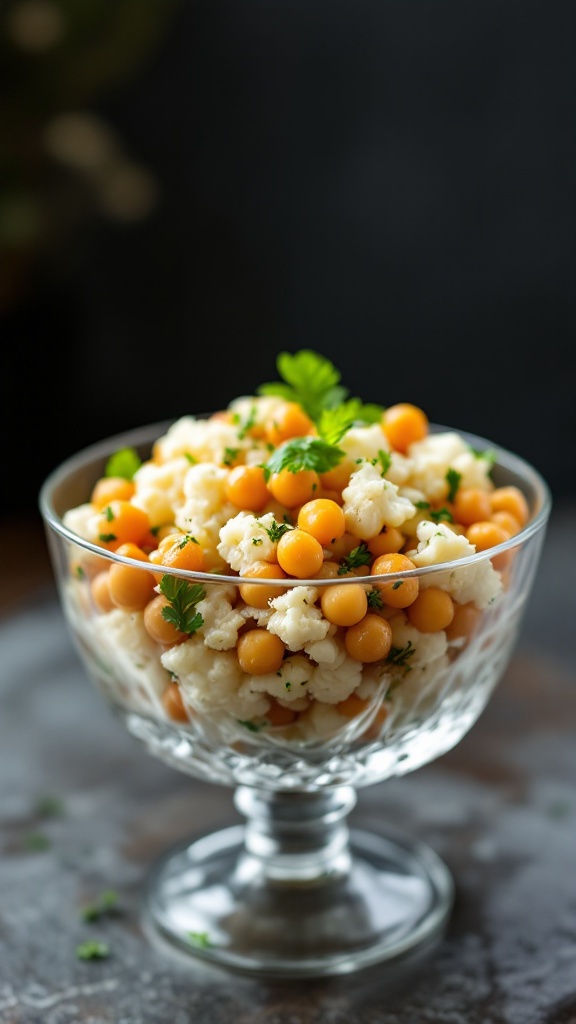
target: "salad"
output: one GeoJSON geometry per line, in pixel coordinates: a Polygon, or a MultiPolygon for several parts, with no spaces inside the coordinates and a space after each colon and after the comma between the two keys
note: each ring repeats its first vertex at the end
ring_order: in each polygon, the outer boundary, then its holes
{"type": "Polygon", "coordinates": [[[514,553],[509,549],[450,568],[449,564],[496,547],[521,531],[531,514],[520,488],[494,484],[492,452],[474,450],[458,431],[431,429],[425,409],[403,401],[385,408],[349,395],[333,362],[308,349],[278,356],[278,381],[263,384],[207,417],[184,415],[166,428],[144,460],[133,447],[113,453],[84,503],[66,511],[62,519],[69,532],[92,545],[72,544],[65,607],[102,681],[118,704],[189,729],[194,724],[223,726],[229,737],[258,733],[281,742],[320,741],[352,726],[365,740],[384,735],[401,714],[436,689],[475,635],[480,623],[503,599],[514,553]]]}

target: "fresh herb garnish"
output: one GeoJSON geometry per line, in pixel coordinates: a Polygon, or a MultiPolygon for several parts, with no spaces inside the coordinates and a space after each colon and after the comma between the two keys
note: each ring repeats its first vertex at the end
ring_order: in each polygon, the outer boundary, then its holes
{"type": "Polygon", "coordinates": [[[237,435],[239,440],[244,440],[246,436],[255,425],[257,413],[257,408],[254,404],[251,408],[249,414],[244,421],[238,413],[233,416],[233,422],[237,424],[239,428],[237,435]]]}
{"type": "Polygon", "coordinates": [[[411,666],[407,664],[409,660],[414,654],[416,649],[410,640],[408,640],[407,644],[403,647],[392,646],[386,660],[388,664],[398,667],[403,667],[406,673],[411,670],[411,666]]]}
{"type": "Polygon", "coordinates": [[[43,818],[48,818],[62,816],[64,813],[64,804],[59,798],[49,795],[44,795],[39,797],[36,803],[36,813],[43,818]]]}
{"type": "Polygon", "coordinates": [[[255,546],[259,546],[263,544],[263,539],[261,538],[253,538],[251,543],[255,546]]]}
{"type": "Polygon", "coordinates": [[[380,594],[377,589],[373,589],[367,594],[367,598],[368,606],[372,608],[378,609],[382,609],[384,607],[384,603],[380,594]]]}
{"type": "Polygon", "coordinates": [[[359,398],[351,398],[335,407],[323,409],[316,423],[319,435],[330,444],[337,445],[340,440],[355,423],[371,423],[380,421],[383,413],[383,407],[374,405],[364,405],[359,398]]]}
{"type": "Polygon", "coordinates": [[[116,540],[117,536],[113,533],[102,533],[98,535],[99,539],[104,543],[110,543],[116,540]]]}
{"type": "Polygon", "coordinates": [[[112,506],[107,505],[103,510],[103,514],[107,522],[111,522],[115,520],[115,515],[111,507],[112,506]]]}
{"type": "Polygon", "coordinates": [[[274,521],[270,527],[265,527],[266,532],[273,543],[277,543],[285,533],[292,529],[291,525],[286,522],[280,524],[274,521]]]}
{"type": "Polygon", "coordinates": [[[196,632],[204,623],[202,615],[195,611],[195,606],[207,596],[203,586],[196,584],[191,584],[170,575],[164,573],[159,585],[160,592],[167,598],[170,604],[163,608],[161,613],[163,618],[174,625],[179,631],[190,635],[196,632]]]}
{"type": "Polygon", "coordinates": [[[119,450],[110,456],[105,466],[104,475],[107,477],[119,477],[131,481],[135,474],[142,464],[142,461],[134,448],[130,447],[126,447],[119,450]]]}
{"type": "Polygon", "coordinates": [[[348,555],[344,557],[338,571],[338,575],[342,575],[358,567],[371,564],[373,557],[366,544],[363,542],[351,551],[348,555]]]}
{"type": "Polygon", "coordinates": [[[197,460],[192,454],[188,452],[184,452],[183,454],[184,456],[188,461],[191,465],[197,464],[197,460]]]}
{"type": "Polygon", "coordinates": [[[50,848],[51,844],[49,838],[42,833],[38,832],[30,832],[23,838],[23,847],[29,852],[41,852],[50,848]]]}
{"type": "Polygon", "coordinates": [[[390,453],[381,449],[378,452],[378,459],[382,467],[381,475],[384,476],[389,469],[392,461],[390,453]]]}
{"type": "Polygon", "coordinates": [[[450,467],[445,474],[445,479],[448,485],[448,490],[447,499],[450,503],[454,501],[462,478],[462,474],[450,467]]]}
{"type": "Polygon", "coordinates": [[[475,447],[470,446],[470,450],[476,458],[485,460],[489,465],[491,470],[497,461],[497,453],[492,449],[487,449],[483,450],[474,448],[475,447]]]}
{"type": "Polygon", "coordinates": [[[331,409],[341,404],[347,398],[348,390],[340,385],[341,374],[329,359],[309,349],[304,349],[294,353],[282,352],[277,356],[276,367],[282,381],[262,384],[258,389],[258,395],[277,395],[289,401],[297,402],[314,421],[318,421],[323,409],[331,409]]]}
{"type": "Polygon", "coordinates": [[[431,510],[429,514],[431,520],[437,523],[444,521],[449,522],[454,522],[453,516],[447,508],[444,507],[438,510],[431,510]]]}
{"type": "Polygon", "coordinates": [[[193,535],[189,534],[185,534],[183,538],[179,542],[176,546],[178,550],[182,550],[190,543],[198,545],[199,543],[197,539],[193,535]]]}
{"type": "Polygon", "coordinates": [[[250,720],[237,720],[238,724],[242,725],[248,730],[252,732],[258,732],[265,726],[259,725],[250,720]]]}
{"type": "Polygon", "coordinates": [[[90,904],[88,904],[81,908],[80,913],[81,918],[86,922],[93,922],[108,914],[117,912],[118,908],[118,898],[117,893],[113,890],[105,890],[90,904]]]}
{"type": "Polygon", "coordinates": [[[342,450],[320,438],[305,436],[291,439],[287,441],[276,450],[264,466],[265,475],[268,480],[271,474],[287,469],[294,474],[302,470],[313,470],[319,474],[326,473],[338,465],[345,455],[342,450]]]}
{"type": "Polygon", "coordinates": [[[392,585],[392,590],[396,590],[400,588],[403,584],[405,580],[396,580],[392,585]]]}
{"type": "Polygon", "coordinates": [[[423,501],[418,501],[414,503],[416,508],[422,510],[426,510],[430,508],[430,503],[427,501],[421,500],[423,501]]]}
{"type": "Polygon", "coordinates": [[[190,943],[196,947],[205,949],[214,946],[207,932],[201,932],[189,931],[187,934],[187,938],[190,943]]]}
{"type": "Polygon", "coordinates": [[[240,449],[238,448],[225,447],[224,451],[223,464],[228,467],[232,466],[233,463],[238,456],[240,449]]]}
{"type": "Polygon", "coordinates": [[[76,956],[82,960],[105,959],[110,955],[110,949],[107,943],[95,941],[87,941],[76,946],[76,956]]]}

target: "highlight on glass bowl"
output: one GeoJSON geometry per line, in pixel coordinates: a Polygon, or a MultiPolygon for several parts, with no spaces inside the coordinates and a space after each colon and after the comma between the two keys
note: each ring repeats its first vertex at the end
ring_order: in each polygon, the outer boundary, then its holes
{"type": "Polygon", "coordinates": [[[173,768],[231,789],[246,824],[186,840],[166,853],[149,877],[144,911],[157,929],[192,955],[247,972],[298,977],[345,973],[404,954],[440,933],[452,909],[454,886],[450,872],[433,850],[397,826],[373,832],[347,827],[360,788],[415,770],[451,749],[475,723],[509,662],[532,585],[550,510],[550,491],[539,473],[522,458],[462,430],[431,424],[424,409],[401,400],[385,407],[351,397],[332,361],[308,349],[278,356],[278,382],[255,383],[254,394],[234,398],[216,412],[188,414],[109,439],[80,452],[55,469],[41,488],[40,502],[65,618],[84,670],[133,735],[173,768]]]}

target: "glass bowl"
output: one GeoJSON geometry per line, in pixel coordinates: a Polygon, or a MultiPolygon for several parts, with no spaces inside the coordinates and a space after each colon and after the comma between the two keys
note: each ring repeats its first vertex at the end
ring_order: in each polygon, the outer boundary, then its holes
{"type": "MultiPolygon", "coordinates": [[[[78,537],[63,521],[64,512],[86,502],[109,457],[120,448],[132,446],[144,460],[169,424],[159,423],[102,441],[65,461],[44,482],[39,498],[64,616],[84,670],[132,735],[145,744],[149,752],[181,772],[233,789],[235,804],[246,824],[205,835],[167,851],[150,876],[144,899],[145,912],[162,934],[194,956],[242,971],[272,976],[301,977],[347,973],[404,954],[440,933],[452,909],[454,886],[450,872],[435,852],[417,839],[391,829],[377,833],[348,828],[346,817],[355,804],[358,789],[417,769],[453,748],[477,720],[508,665],[536,572],[551,505],[548,487],[538,472],[524,460],[482,438],[460,432],[473,448],[495,452],[494,483],[521,488],[531,509],[527,526],[502,544],[468,557],[393,575],[275,582],[296,603],[316,600],[331,588],[364,585],[373,593],[383,581],[399,588],[416,576],[421,590],[432,587],[451,593],[459,613],[447,629],[417,635],[402,609],[373,607],[373,615],[387,618],[393,628],[393,643],[385,658],[364,664],[336,647],[331,637],[311,637],[305,653],[314,659],[314,672],[302,652],[290,653],[264,689],[261,675],[249,676],[239,668],[236,653],[215,640],[209,649],[199,635],[171,646],[155,642],[143,627],[143,611],[103,610],[94,600],[93,578],[119,564],[131,566],[156,587],[160,579],[202,587],[204,617],[216,638],[223,622],[240,633],[254,625],[238,595],[243,584],[269,589],[274,581],[163,568],[153,576],[150,564],[123,556],[78,537]],[[470,601],[471,592],[483,594],[480,607],[470,601]]],[[[256,598],[262,616],[272,613],[256,598]]]]}

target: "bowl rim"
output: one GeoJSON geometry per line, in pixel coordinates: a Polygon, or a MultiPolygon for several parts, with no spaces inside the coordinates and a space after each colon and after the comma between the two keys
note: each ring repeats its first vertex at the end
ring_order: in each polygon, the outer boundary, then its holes
{"type": "MultiPolygon", "coordinates": [[[[495,457],[495,464],[523,479],[531,485],[536,495],[536,512],[520,531],[498,545],[462,558],[387,574],[320,579],[308,578],[261,579],[213,572],[200,572],[164,566],[154,568],[153,572],[171,575],[198,583],[235,585],[280,586],[287,589],[299,586],[321,587],[383,582],[450,571],[491,559],[499,554],[521,546],[545,526],[552,510],[552,496],[550,488],[543,476],[529,461],[485,437],[454,427],[430,422],[429,429],[432,433],[455,432],[475,449],[489,450],[495,457]]],[[[164,435],[170,426],[188,414],[195,420],[208,418],[212,413],[184,414],[179,417],[147,424],[111,435],[77,451],[59,463],[47,476],[41,486],[38,497],[39,510],[45,525],[66,540],[110,562],[132,566],[144,571],[150,571],[149,564],[105,549],[77,534],[64,524],[54,508],[52,501],[53,492],[70,474],[93,461],[104,458],[118,448],[149,444],[164,435]]]]}

